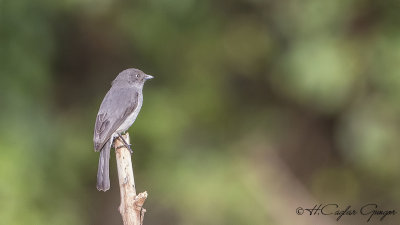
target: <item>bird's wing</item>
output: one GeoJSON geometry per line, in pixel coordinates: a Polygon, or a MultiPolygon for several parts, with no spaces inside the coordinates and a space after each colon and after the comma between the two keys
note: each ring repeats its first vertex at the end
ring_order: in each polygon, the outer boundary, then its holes
{"type": "Polygon", "coordinates": [[[115,132],[131,113],[135,110],[138,105],[138,101],[139,91],[135,88],[114,88],[112,87],[106,95],[100,107],[96,120],[94,131],[94,141],[95,151],[99,151],[111,136],[115,132]]]}

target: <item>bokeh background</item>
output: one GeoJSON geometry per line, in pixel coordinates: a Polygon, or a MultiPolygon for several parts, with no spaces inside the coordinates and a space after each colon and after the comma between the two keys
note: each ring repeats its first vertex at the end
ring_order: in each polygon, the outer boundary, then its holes
{"type": "MultiPolygon", "coordinates": [[[[97,110],[113,79],[123,69],[135,67],[155,76],[144,88],[144,104],[140,115],[130,131],[134,148],[133,162],[138,192],[147,190],[145,224],[217,225],[278,224],[366,224],[367,217],[347,216],[337,222],[335,217],[296,215],[297,207],[310,208],[319,203],[337,203],[343,211],[349,204],[356,210],[366,203],[377,203],[380,209],[400,209],[400,18],[398,1],[350,0],[327,1],[315,0],[232,0],[143,0],[137,1],[51,0],[2,0],[0,6],[0,224],[76,225],[91,224],[123,224],[117,209],[120,201],[115,156],[111,158],[111,191],[104,193],[95,188],[98,156],[93,150],[92,136],[97,110]]],[[[399,224],[400,218],[399,214],[385,218],[382,222],[375,216],[369,224],[399,224]]]]}

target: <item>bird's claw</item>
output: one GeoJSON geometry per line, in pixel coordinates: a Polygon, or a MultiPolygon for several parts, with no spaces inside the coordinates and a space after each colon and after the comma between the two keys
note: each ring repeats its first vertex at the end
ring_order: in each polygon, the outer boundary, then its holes
{"type": "Polygon", "coordinates": [[[121,148],[125,148],[124,147],[128,149],[129,150],[131,154],[133,154],[133,150],[131,148],[132,145],[131,144],[127,146],[123,145],[119,146],[115,148],[117,150],[121,148]]]}
{"type": "Polygon", "coordinates": [[[118,134],[119,138],[122,140],[123,144],[123,145],[116,148],[116,150],[122,147],[126,147],[130,152],[132,154],[133,154],[133,150],[131,148],[131,144],[127,144],[126,140],[120,135],[122,134],[118,134]]]}

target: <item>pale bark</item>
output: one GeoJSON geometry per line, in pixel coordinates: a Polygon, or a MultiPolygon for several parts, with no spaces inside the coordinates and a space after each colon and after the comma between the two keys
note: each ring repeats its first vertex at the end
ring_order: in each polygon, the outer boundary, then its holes
{"type": "MultiPolygon", "coordinates": [[[[119,182],[120,187],[121,203],[119,208],[124,224],[125,225],[143,225],[143,217],[146,210],[142,207],[147,197],[147,193],[146,191],[137,195],[136,196],[136,191],[133,171],[130,151],[124,146],[122,141],[118,137],[115,141],[115,148],[118,172],[119,182]]],[[[128,132],[126,135],[122,135],[128,144],[130,143],[129,136],[128,132]]]]}

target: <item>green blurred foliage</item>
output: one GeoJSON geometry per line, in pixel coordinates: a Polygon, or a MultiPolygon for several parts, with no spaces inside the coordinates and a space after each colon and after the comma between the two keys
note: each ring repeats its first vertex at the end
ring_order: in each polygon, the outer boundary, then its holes
{"type": "MultiPolygon", "coordinates": [[[[138,191],[147,190],[150,195],[146,203],[145,224],[281,224],[266,205],[280,205],[269,191],[273,183],[286,179],[300,183],[310,195],[321,201],[350,202],[354,204],[377,201],[387,207],[400,205],[399,123],[400,73],[398,67],[400,60],[399,4],[395,1],[350,0],[346,1],[292,0],[273,1],[267,0],[200,1],[190,0],[112,1],[74,0],[52,1],[5,0],[0,2],[0,157],[0,224],[122,224],[117,210],[119,199],[115,160],[111,159],[112,191],[100,194],[95,188],[98,154],[93,152],[92,133],[96,112],[113,78],[124,68],[137,67],[157,78],[145,85],[145,101],[140,115],[130,131],[135,152],[133,157],[138,191]],[[278,173],[269,178],[272,170],[263,170],[263,165],[275,165],[265,152],[276,152],[282,165],[288,168],[290,177],[278,173]]],[[[292,214],[297,206],[280,208],[287,214],[292,214]]],[[[286,195],[283,191],[278,198],[284,200],[286,195]]],[[[390,218],[390,222],[399,222],[399,218],[390,218]]]]}

